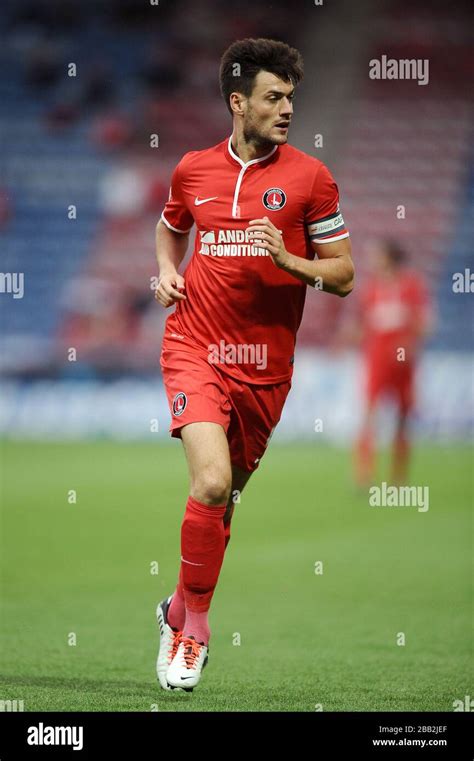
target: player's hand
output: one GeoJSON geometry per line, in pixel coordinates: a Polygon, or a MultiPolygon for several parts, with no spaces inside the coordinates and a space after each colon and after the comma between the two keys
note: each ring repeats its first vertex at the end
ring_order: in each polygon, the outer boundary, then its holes
{"type": "Polygon", "coordinates": [[[166,308],[170,307],[178,301],[182,300],[186,300],[186,296],[181,292],[185,290],[185,282],[183,277],[177,273],[169,273],[160,277],[155,293],[155,298],[160,304],[166,308]]]}
{"type": "Polygon", "coordinates": [[[253,243],[267,250],[276,266],[282,268],[288,260],[290,255],[286,250],[283,240],[281,231],[265,216],[264,218],[251,220],[248,229],[254,239],[253,243]]]}

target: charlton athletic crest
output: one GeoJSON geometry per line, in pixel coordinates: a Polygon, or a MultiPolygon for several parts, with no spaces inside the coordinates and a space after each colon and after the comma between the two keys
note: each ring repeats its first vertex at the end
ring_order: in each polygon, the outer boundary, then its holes
{"type": "Polygon", "coordinates": [[[179,392],[174,398],[173,403],[173,414],[176,416],[180,416],[184,411],[186,407],[187,403],[187,397],[183,392],[179,392]]]}
{"type": "Polygon", "coordinates": [[[281,188],[271,188],[266,191],[263,196],[262,201],[264,206],[268,209],[274,211],[281,209],[285,205],[286,201],[286,195],[281,188]]]}

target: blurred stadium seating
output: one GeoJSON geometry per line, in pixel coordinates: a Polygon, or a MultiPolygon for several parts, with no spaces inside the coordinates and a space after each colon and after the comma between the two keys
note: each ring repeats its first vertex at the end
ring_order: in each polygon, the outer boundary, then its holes
{"type": "MultiPolygon", "coordinates": [[[[352,6],[341,0],[324,15],[308,4],[291,14],[284,2],[253,4],[248,0],[235,9],[222,1],[161,3],[151,10],[133,2],[61,4],[55,0],[19,3],[5,0],[2,9],[1,89],[3,168],[0,184],[0,240],[3,272],[25,272],[25,296],[20,300],[3,293],[0,300],[2,371],[9,379],[157,377],[159,348],[166,314],[154,302],[149,280],[155,275],[154,228],[165,201],[172,169],[184,152],[212,145],[231,133],[231,122],[218,90],[218,58],[230,41],[243,36],[275,36],[301,48],[309,71],[296,104],[294,144],[307,150],[301,136],[319,131],[313,120],[314,109],[339,96],[338,107],[325,113],[325,148],[312,151],[332,168],[341,191],[341,207],[351,232],[359,279],[364,277],[364,244],[372,236],[396,236],[407,248],[414,264],[428,275],[438,302],[438,323],[430,347],[466,352],[472,348],[472,330],[466,329],[467,295],[452,294],[452,273],[467,268],[474,235],[474,158],[472,152],[472,101],[466,84],[472,71],[468,35],[473,15],[468,3],[458,2],[456,15],[447,3],[417,0],[408,7],[392,1],[378,4],[375,23],[371,1],[357,3],[357,47],[350,48],[352,6]],[[369,80],[366,61],[384,53],[399,58],[430,58],[430,86],[405,81],[369,80]],[[320,40],[342,12],[349,22],[331,59],[323,46],[312,46],[313,32],[320,40]],[[78,362],[68,362],[67,347],[78,349],[78,362]],[[152,134],[159,135],[159,148],[149,147],[152,134]],[[77,64],[76,77],[67,76],[70,63],[77,64]],[[405,219],[397,219],[398,205],[405,206],[405,219]],[[72,204],[78,212],[74,220],[67,215],[72,204]],[[348,56],[341,61],[344,43],[348,56]]],[[[348,301],[310,292],[297,345],[302,348],[329,347],[348,301]]]]}

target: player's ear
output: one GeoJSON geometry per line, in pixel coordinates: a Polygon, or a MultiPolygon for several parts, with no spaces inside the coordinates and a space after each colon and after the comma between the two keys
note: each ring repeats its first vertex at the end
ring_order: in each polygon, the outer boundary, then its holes
{"type": "Polygon", "coordinates": [[[242,116],[244,114],[244,110],[243,105],[245,101],[244,97],[241,93],[237,92],[233,92],[230,96],[230,102],[231,108],[234,114],[242,116]]]}

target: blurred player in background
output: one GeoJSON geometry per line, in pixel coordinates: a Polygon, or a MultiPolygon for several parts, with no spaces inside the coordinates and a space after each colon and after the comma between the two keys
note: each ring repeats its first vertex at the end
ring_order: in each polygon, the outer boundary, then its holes
{"type": "Polygon", "coordinates": [[[408,473],[410,446],[408,428],[409,416],[414,403],[414,383],[416,366],[423,341],[432,328],[432,311],[427,287],[421,274],[406,266],[406,253],[395,241],[385,240],[371,244],[368,251],[371,274],[359,290],[356,306],[358,317],[356,323],[362,343],[365,377],[365,408],[363,421],[355,450],[355,472],[357,483],[363,487],[373,483],[375,463],[375,442],[374,423],[377,404],[382,396],[390,396],[397,404],[397,421],[392,451],[391,472],[391,482],[395,484],[405,483],[408,473]]]}

